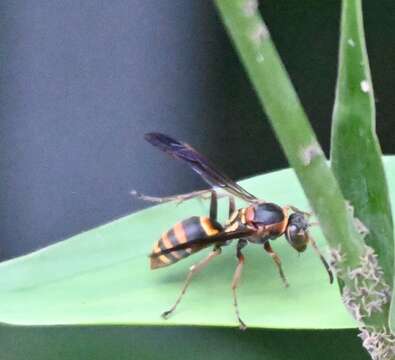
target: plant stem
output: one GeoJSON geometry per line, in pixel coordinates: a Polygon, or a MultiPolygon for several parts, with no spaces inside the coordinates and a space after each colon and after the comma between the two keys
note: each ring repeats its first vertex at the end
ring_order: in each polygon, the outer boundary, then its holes
{"type": "Polygon", "coordinates": [[[257,10],[257,2],[253,0],[215,0],[216,4],[229,34],[233,41],[260,101],[266,112],[277,136],[291,165],[294,169],[313,208],[320,222],[324,235],[332,248],[340,247],[347,255],[347,262],[350,267],[358,266],[363,250],[363,243],[351,220],[342,194],[335,178],[328,165],[322,150],[308,121],[304,111],[276,50],[272,42],[267,28],[257,10]]]}
{"type": "Polygon", "coordinates": [[[354,218],[350,213],[337,181],[327,162],[279,56],[271,40],[269,32],[258,11],[258,4],[256,0],[214,0],[228,32],[238,52],[244,66],[290,164],[294,169],[309,201],[319,220],[324,235],[332,250],[332,254],[336,256],[337,272],[345,306],[360,323],[369,328],[363,328],[364,344],[380,338],[378,334],[382,334],[388,341],[375,340],[375,344],[385,352],[393,352],[390,345],[393,340],[388,331],[388,304],[389,288],[383,280],[374,250],[368,248],[359,232],[354,218]]]}

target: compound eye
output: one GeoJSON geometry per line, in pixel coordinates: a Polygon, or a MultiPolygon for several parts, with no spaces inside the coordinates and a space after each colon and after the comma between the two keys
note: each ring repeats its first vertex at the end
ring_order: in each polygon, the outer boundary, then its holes
{"type": "Polygon", "coordinates": [[[292,225],[290,225],[287,230],[286,232],[286,236],[287,240],[291,243],[293,238],[296,236],[299,231],[299,230],[296,226],[292,225]]]}

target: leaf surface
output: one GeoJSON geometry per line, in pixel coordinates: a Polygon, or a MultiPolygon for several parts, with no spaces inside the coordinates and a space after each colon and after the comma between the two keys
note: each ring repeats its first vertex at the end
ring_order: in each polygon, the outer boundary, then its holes
{"type": "MultiPolygon", "coordinates": [[[[174,315],[167,321],[161,319],[160,314],[171,306],[179,292],[189,267],[204,256],[208,249],[194,255],[172,266],[154,271],[149,270],[147,255],[162,232],[167,230],[176,222],[189,216],[207,214],[209,203],[196,200],[191,200],[180,205],[166,204],[153,207],[117,220],[31,254],[0,264],[0,322],[11,324],[30,325],[83,325],[87,324],[177,325],[237,326],[233,308],[230,284],[236,264],[234,244],[224,248],[223,254],[194,279],[186,295],[174,315]]],[[[246,263],[239,291],[239,300],[242,317],[249,327],[287,329],[344,329],[356,326],[341,302],[337,286],[329,284],[327,274],[311,248],[299,256],[282,237],[272,242],[274,248],[282,258],[283,266],[290,283],[289,289],[283,287],[272,261],[259,245],[250,244],[245,251],[246,263]]],[[[293,172],[288,169],[246,180],[241,183],[251,193],[282,205],[291,204],[303,209],[310,209],[293,172]]],[[[390,183],[394,184],[395,160],[393,156],[386,160],[388,173],[392,176],[390,183]]],[[[317,227],[313,232],[324,253],[326,248],[320,231],[317,227]]],[[[222,220],[227,212],[227,201],[220,200],[222,220]]]]}

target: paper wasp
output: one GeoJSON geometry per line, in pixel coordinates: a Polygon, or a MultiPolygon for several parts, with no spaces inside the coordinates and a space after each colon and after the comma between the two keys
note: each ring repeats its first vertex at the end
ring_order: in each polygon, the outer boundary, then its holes
{"type": "MultiPolygon", "coordinates": [[[[308,220],[311,214],[302,211],[293,206],[281,206],[257,198],[218,170],[202,155],[190,146],[161,133],[148,133],[144,137],[149,143],[175,158],[185,162],[209,184],[213,187],[211,191],[210,212],[208,217],[191,217],[176,224],[168,231],[164,233],[154,247],[150,255],[151,269],[155,269],[171,265],[213,244],[213,250],[202,260],[191,267],[179,296],[173,306],[167,311],[163,313],[162,317],[166,318],[176,309],[188,287],[193,275],[201,270],[216,257],[221,254],[221,247],[227,245],[237,238],[236,255],[238,262],[232,281],[232,288],[235,311],[241,329],[245,329],[246,325],[242,320],[239,313],[236,291],[244,264],[244,257],[241,251],[249,242],[262,245],[265,251],[272,257],[284,284],[289,286],[282,268],[280,258],[271,248],[270,241],[284,235],[291,246],[299,252],[303,252],[310,243],[324,265],[329,275],[330,283],[333,283],[333,275],[326,261],[320,252],[314,240],[307,230],[312,224],[308,220]],[[217,220],[217,195],[215,188],[221,189],[229,193],[229,220],[222,226],[217,220]],[[249,206],[240,209],[236,209],[233,195],[247,202],[249,206]]],[[[155,198],[133,192],[133,194],[145,200],[161,202],[175,200],[180,201],[202,195],[202,190],[193,193],[164,198],[155,198]]]]}

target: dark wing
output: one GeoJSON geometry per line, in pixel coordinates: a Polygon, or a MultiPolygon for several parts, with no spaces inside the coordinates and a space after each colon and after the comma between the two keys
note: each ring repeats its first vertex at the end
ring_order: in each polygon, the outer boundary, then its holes
{"type": "Polygon", "coordinates": [[[149,133],[145,135],[145,139],[154,146],[166,153],[177,159],[183,160],[209,184],[214,187],[218,187],[225,190],[233,195],[242,199],[248,202],[256,202],[257,198],[251,194],[231,179],[218,170],[210,163],[208,159],[194,149],[189,145],[178,141],[166,135],[159,133],[149,133]]]}
{"type": "Polygon", "coordinates": [[[186,249],[200,249],[208,246],[212,244],[218,243],[229,240],[243,238],[253,235],[256,231],[252,229],[247,228],[240,230],[226,232],[224,231],[210,237],[206,237],[183,243],[178,244],[170,248],[164,249],[159,252],[157,252],[150,254],[150,258],[155,258],[160,256],[164,254],[175,252],[179,250],[186,249]]]}

